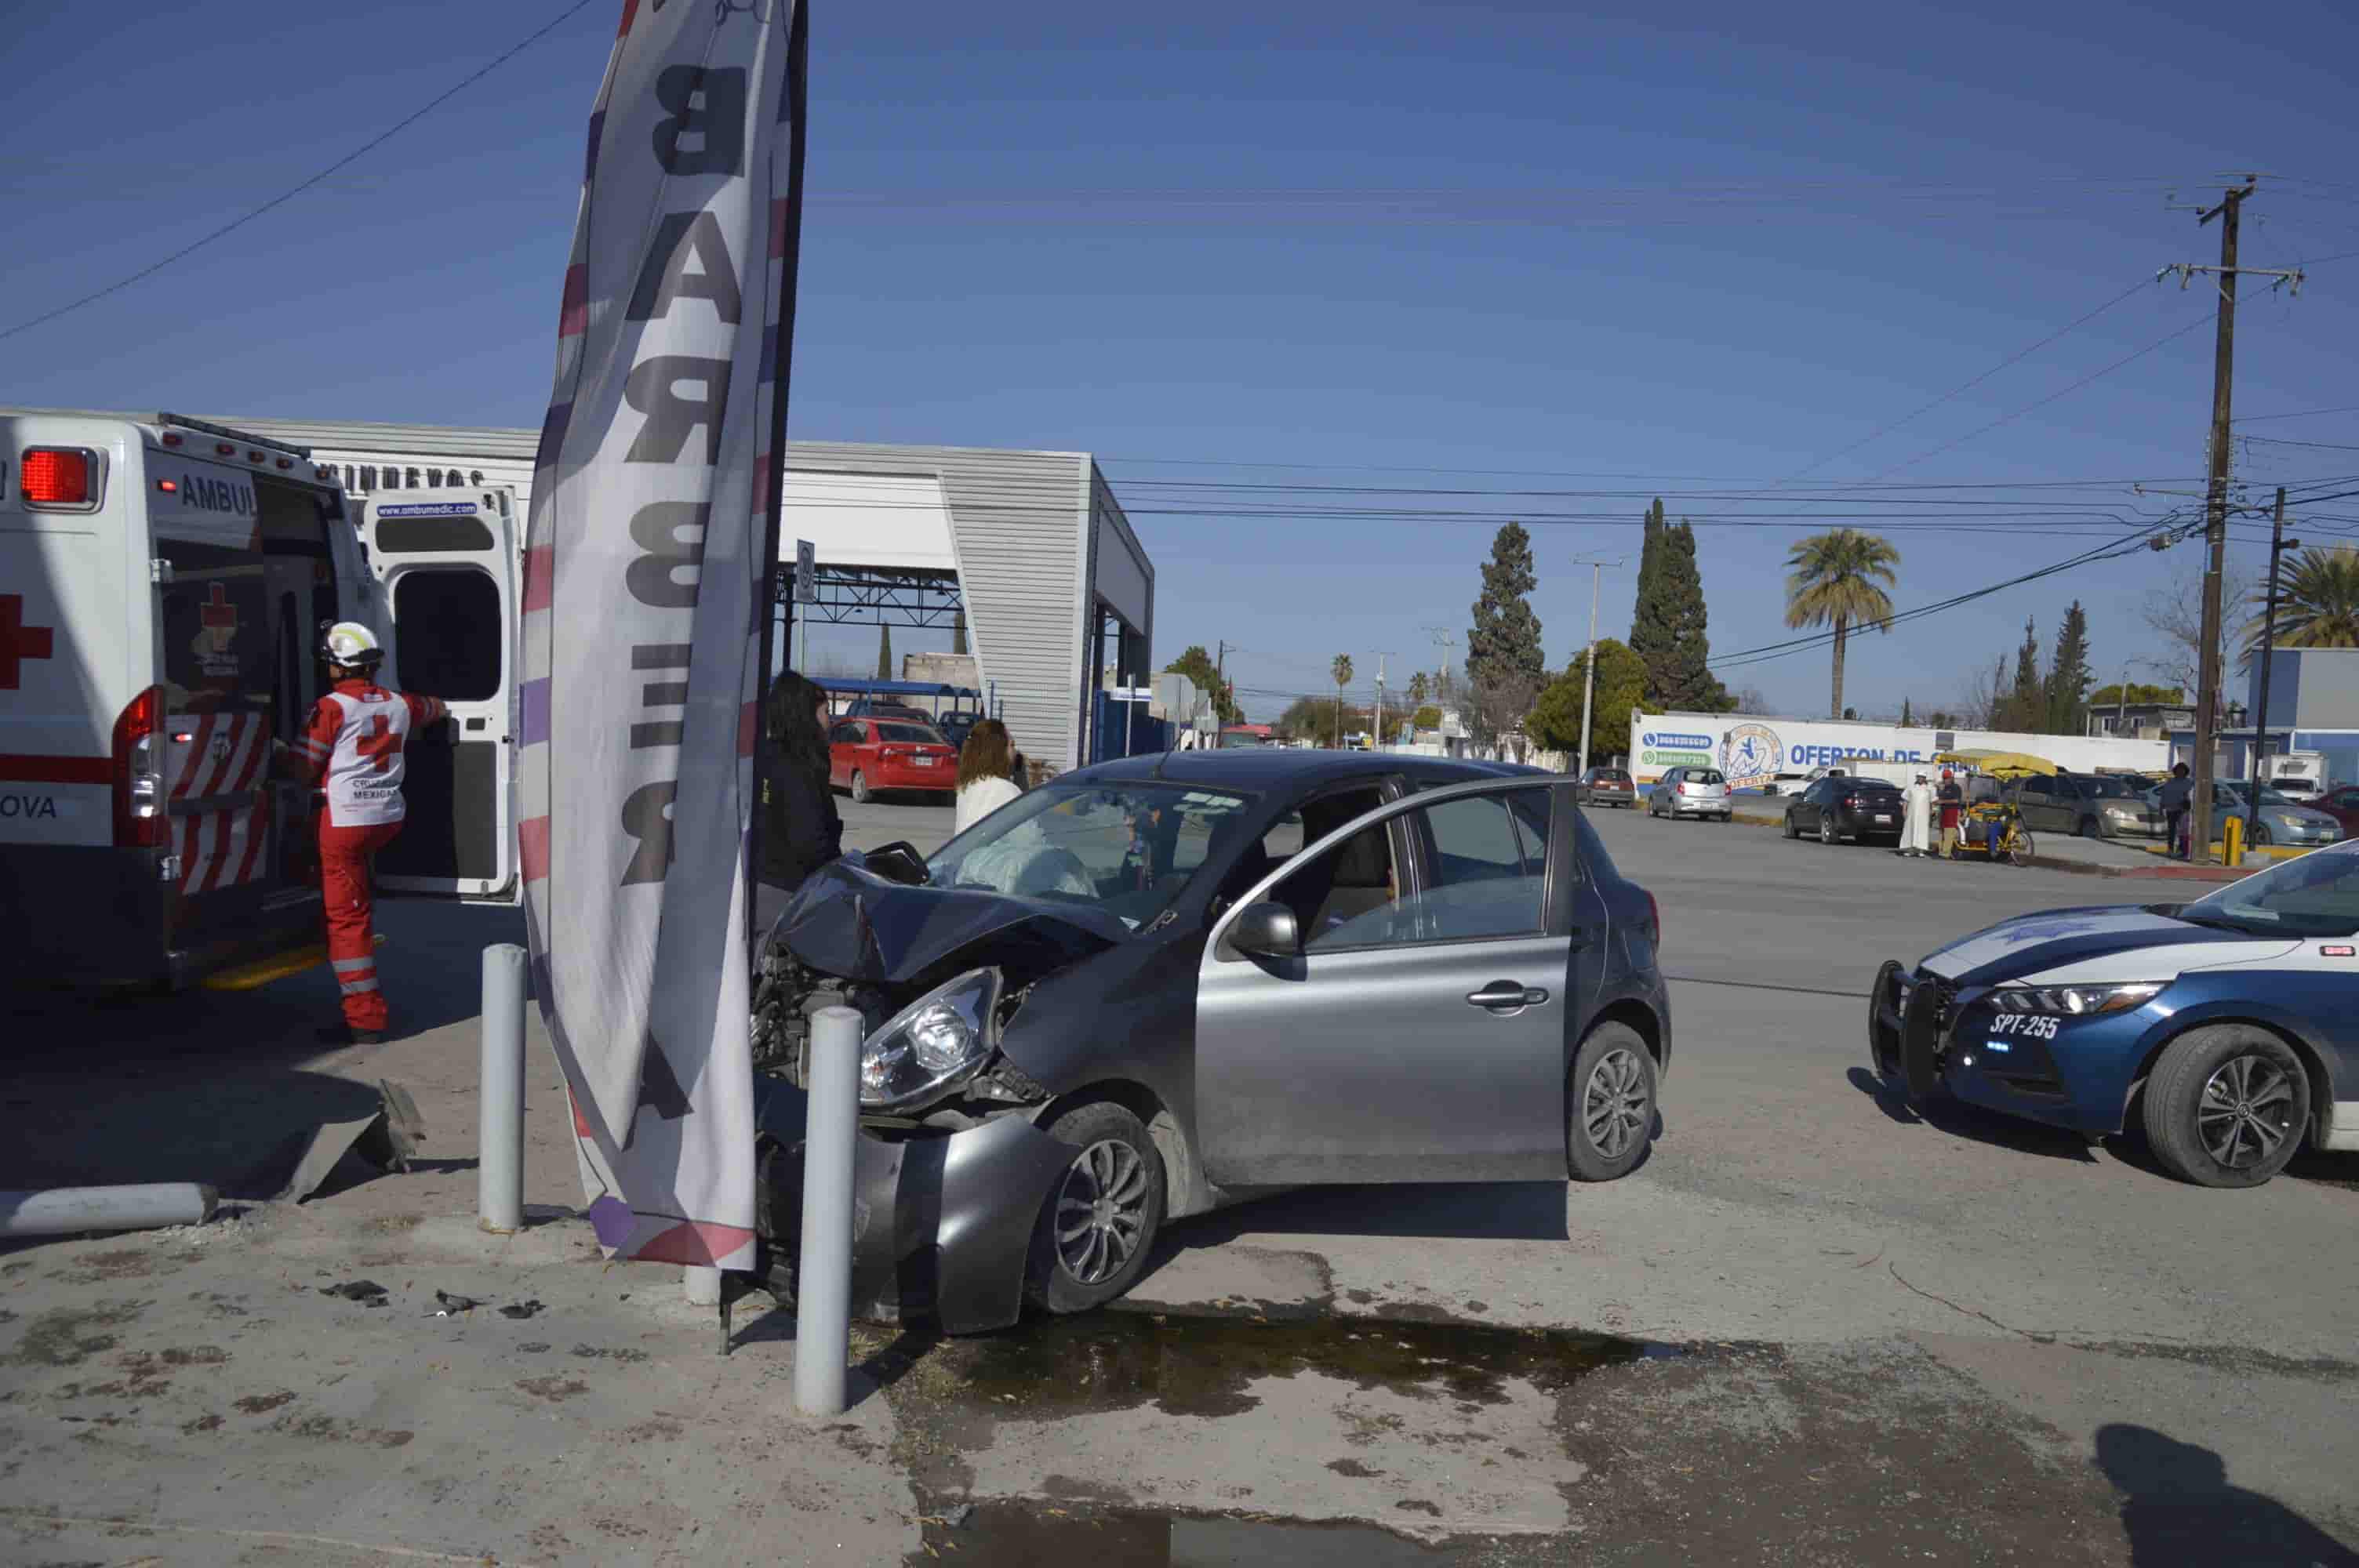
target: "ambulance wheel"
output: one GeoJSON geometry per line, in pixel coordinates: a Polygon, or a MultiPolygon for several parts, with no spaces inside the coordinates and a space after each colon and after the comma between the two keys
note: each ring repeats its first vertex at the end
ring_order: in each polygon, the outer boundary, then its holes
{"type": "Polygon", "coordinates": [[[855,769],[850,777],[850,795],[853,801],[861,804],[870,803],[875,797],[863,772],[855,769]]]}

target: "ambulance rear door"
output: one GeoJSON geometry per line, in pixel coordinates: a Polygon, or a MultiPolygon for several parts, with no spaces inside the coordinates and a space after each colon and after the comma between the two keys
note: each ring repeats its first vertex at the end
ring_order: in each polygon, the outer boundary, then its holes
{"type": "Polygon", "coordinates": [[[440,495],[434,500],[366,502],[360,535],[389,617],[386,682],[399,691],[441,697],[451,711],[448,722],[412,735],[405,751],[405,827],[375,858],[375,881],[382,894],[513,903],[520,893],[510,781],[518,579],[513,492],[494,489],[440,495]]]}

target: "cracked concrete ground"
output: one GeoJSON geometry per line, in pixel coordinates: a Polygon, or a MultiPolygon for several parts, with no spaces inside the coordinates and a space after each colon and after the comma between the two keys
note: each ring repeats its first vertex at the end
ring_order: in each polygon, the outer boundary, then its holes
{"type": "MultiPolygon", "coordinates": [[[[380,1076],[411,1087],[430,1128],[420,1169],[187,1231],[40,1243],[0,1252],[0,1562],[238,1563],[1025,1561],[1685,1562],[2359,1563],[2359,1369],[2353,1346],[2354,1159],[2314,1159],[2257,1192],[2209,1193],[2167,1182],[2137,1152],[1965,1116],[1918,1121],[1864,1085],[1860,995],[1873,966],[2017,910],[2091,902],[2089,880],[2006,868],[1918,866],[1873,851],[1610,815],[1600,824],[1620,865],[1661,899],[1678,1033],[1662,1142],[1640,1172],[1614,1185],[1360,1187],[1294,1194],[1178,1225],[1125,1314],[964,1342],[864,1329],[850,1415],[815,1425],[788,1415],[792,1325],[746,1306],[728,1360],[668,1268],[601,1265],[583,1225],[551,1074],[532,1077],[526,1235],[486,1238],[472,1225],[474,951],[516,934],[503,914],[398,908],[381,966],[412,1034],[379,1050],[317,1054],[298,1035],[330,1002],[323,976],[246,994],[98,1006],[72,998],[12,998],[0,1183],[234,1176],[284,1132],[363,1104],[380,1076]],[[357,1276],[386,1287],[378,1309],[320,1292],[357,1276]],[[432,1316],[437,1287],[493,1303],[455,1319],[432,1316]],[[492,1306],[530,1298],[543,1310],[512,1322],[492,1306]]],[[[924,839],[943,812],[870,807],[854,832],[924,839]]]]}

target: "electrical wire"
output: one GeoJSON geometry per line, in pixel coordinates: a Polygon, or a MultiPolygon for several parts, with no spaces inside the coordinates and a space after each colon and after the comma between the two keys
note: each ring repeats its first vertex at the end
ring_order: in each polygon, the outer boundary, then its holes
{"type": "Polygon", "coordinates": [[[0,330],[0,341],[37,328],[132,287],[315,188],[428,115],[585,9],[592,0],[576,0],[549,21],[390,127],[291,188],[250,209],[147,266],[69,302],[0,330]]]}

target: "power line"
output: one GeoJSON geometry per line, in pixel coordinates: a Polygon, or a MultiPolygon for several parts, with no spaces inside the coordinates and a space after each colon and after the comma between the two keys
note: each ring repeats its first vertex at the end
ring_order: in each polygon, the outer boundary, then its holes
{"type": "Polygon", "coordinates": [[[1,341],[45,324],[109,297],[152,276],[311,189],[401,133],[588,7],[592,0],[577,0],[549,22],[389,128],[296,185],[225,222],[158,261],[68,303],[0,330],[1,341]]]}
{"type": "Polygon", "coordinates": [[[2343,414],[2359,412],[2359,405],[2317,409],[2292,411],[2261,415],[2236,416],[2234,422],[2240,423],[2343,414]]]}

